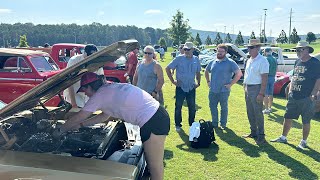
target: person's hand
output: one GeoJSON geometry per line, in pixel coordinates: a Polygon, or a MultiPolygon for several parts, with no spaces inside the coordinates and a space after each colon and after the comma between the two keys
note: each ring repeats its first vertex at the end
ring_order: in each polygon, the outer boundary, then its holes
{"type": "Polygon", "coordinates": [[[262,103],[263,101],[264,95],[260,93],[259,93],[257,97],[256,96],[256,100],[258,103],[262,103]]]}
{"type": "Polygon", "coordinates": [[[128,73],[126,73],[125,72],[124,77],[127,77],[128,75],[128,73]]]}
{"type": "Polygon", "coordinates": [[[153,98],[156,98],[154,99],[159,100],[159,93],[153,92],[151,94],[153,98]]]}
{"type": "Polygon", "coordinates": [[[176,87],[178,84],[177,80],[175,80],[171,83],[174,84],[176,87]]]}
{"type": "Polygon", "coordinates": [[[195,88],[198,88],[200,85],[201,84],[195,84],[195,88]]]}
{"type": "Polygon", "coordinates": [[[210,81],[207,81],[207,84],[210,89],[211,85],[210,87],[210,81]]]}
{"type": "Polygon", "coordinates": [[[224,85],[227,89],[230,89],[232,85],[231,84],[228,84],[224,85]]]}

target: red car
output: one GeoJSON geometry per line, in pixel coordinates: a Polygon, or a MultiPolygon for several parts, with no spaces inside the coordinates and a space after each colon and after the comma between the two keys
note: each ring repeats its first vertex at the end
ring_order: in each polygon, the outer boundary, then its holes
{"type": "Polygon", "coordinates": [[[282,72],[278,72],[276,73],[276,77],[274,85],[274,94],[277,95],[285,96],[285,90],[287,86],[290,82],[290,77],[293,73],[293,70],[292,70],[287,73],[282,72]]]}
{"type": "MultiPolygon", "coordinates": [[[[55,75],[61,71],[56,63],[52,59],[48,53],[37,51],[30,50],[14,49],[0,48],[0,100],[5,103],[9,103],[20,96],[49,78],[55,75]]],[[[59,96],[55,96],[49,101],[48,101],[46,105],[57,106],[61,101],[59,96]]]]}

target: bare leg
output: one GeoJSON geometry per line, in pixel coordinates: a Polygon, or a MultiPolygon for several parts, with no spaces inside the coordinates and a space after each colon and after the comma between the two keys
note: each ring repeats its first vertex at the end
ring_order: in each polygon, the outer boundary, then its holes
{"type": "Polygon", "coordinates": [[[150,137],[147,141],[143,143],[144,147],[144,153],[145,153],[148,166],[148,167],[150,171],[151,177],[152,180],[162,180],[164,175],[163,161],[164,153],[164,144],[166,136],[164,135],[156,135],[152,133],[151,133],[150,137]]]}
{"type": "Polygon", "coordinates": [[[266,109],[268,109],[268,105],[269,99],[268,101],[268,96],[265,96],[263,101],[264,103],[265,110],[266,109]]]}
{"type": "Polygon", "coordinates": [[[310,123],[308,124],[303,124],[303,140],[307,140],[308,136],[309,136],[310,128],[310,123]]]}
{"type": "Polygon", "coordinates": [[[287,136],[291,127],[292,123],[292,119],[285,119],[285,120],[283,124],[283,133],[282,134],[283,136],[287,136]]]}
{"type": "Polygon", "coordinates": [[[273,96],[271,95],[267,98],[269,98],[269,104],[268,104],[270,109],[271,109],[273,102],[273,96]]]}

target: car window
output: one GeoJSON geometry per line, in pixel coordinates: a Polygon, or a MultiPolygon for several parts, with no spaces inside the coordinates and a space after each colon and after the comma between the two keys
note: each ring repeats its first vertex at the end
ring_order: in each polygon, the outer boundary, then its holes
{"type": "Polygon", "coordinates": [[[52,59],[48,56],[36,56],[31,58],[31,61],[35,67],[38,72],[44,72],[57,70],[59,69],[58,67],[52,59]]]}

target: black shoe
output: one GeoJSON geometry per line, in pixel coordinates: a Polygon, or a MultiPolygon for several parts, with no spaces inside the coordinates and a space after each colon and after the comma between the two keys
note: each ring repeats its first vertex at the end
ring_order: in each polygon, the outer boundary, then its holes
{"type": "Polygon", "coordinates": [[[244,138],[253,138],[253,139],[257,138],[257,136],[250,134],[245,135],[241,136],[244,138]]]}
{"type": "Polygon", "coordinates": [[[261,145],[267,143],[266,139],[263,137],[261,137],[257,139],[256,142],[257,145],[261,145]]]}

